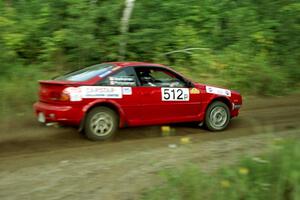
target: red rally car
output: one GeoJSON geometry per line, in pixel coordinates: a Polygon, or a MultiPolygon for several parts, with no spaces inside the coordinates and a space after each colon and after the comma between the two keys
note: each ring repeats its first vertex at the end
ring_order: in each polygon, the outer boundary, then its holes
{"type": "Polygon", "coordinates": [[[41,123],[56,122],[71,125],[78,125],[90,140],[104,140],[112,137],[119,127],[164,124],[180,122],[203,122],[210,131],[220,131],[225,129],[228,125],[231,118],[238,116],[240,108],[242,104],[242,97],[238,92],[202,84],[191,81],[168,67],[158,64],[139,62],[112,62],[95,65],[60,76],[52,80],[46,80],[40,81],[39,101],[34,104],[34,109],[38,119],[41,123]]]}

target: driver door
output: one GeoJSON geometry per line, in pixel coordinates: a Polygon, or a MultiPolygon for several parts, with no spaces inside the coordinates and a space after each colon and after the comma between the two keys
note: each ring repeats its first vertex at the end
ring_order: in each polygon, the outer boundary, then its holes
{"type": "Polygon", "coordinates": [[[190,89],[187,85],[186,80],[170,70],[164,68],[158,67],[135,67],[135,70],[140,83],[139,89],[140,97],[140,104],[142,109],[141,116],[145,124],[160,124],[165,123],[176,122],[191,121],[196,120],[200,112],[200,95],[196,96],[190,94],[190,89]]]}

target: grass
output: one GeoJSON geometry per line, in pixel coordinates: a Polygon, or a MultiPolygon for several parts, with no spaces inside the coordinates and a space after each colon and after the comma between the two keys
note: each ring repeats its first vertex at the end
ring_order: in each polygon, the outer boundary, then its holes
{"type": "Polygon", "coordinates": [[[196,200],[200,199],[209,200],[264,200],[268,199],[277,200],[295,200],[300,199],[300,141],[280,141],[276,144],[271,152],[261,157],[256,157],[244,159],[234,166],[226,166],[211,174],[203,173],[197,166],[186,166],[183,170],[175,169],[161,172],[165,179],[165,183],[146,191],[143,195],[143,200],[156,200],[161,199],[165,200],[169,199],[176,200],[196,200]]]}
{"type": "Polygon", "coordinates": [[[14,73],[7,74],[6,76],[0,78],[0,82],[1,86],[0,91],[1,95],[0,96],[0,115],[1,119],[13,117],[17,115],[22,115],[27,112],[32,112],[32,104],[37,100],[38,90],[39,85],[38,84],[38,80],[47,79],[51,78],[53,75],[53,73],[49,73],[35,70],[35,69],[28,68],[26,69],[15,70],[14,73]]]}

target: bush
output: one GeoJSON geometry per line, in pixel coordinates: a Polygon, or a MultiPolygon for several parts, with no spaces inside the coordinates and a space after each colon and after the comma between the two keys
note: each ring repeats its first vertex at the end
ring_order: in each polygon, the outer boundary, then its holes
{"type": "Polygon", "coordinates": [[[291,200],[300,198],[300,162],[298,162],[300,158],[300,142],[290,141],[280,145],[277,145],[273,152],[261,157],[255,157],[242,160],[237,165],[224,167],[220,169],[212,174],[207,174],[202,172],[195,166],[189,166],[181,170],[176,169],[162,172],[163,176],[166,180],[165,184],[148,191],[143,195],[143,199],[147,200],[162,199],[184,200],[208,199],[240,200],[255,199],[291,200]]]}
{"type": "MultiPolygon", "coordinates": [[[[200,82],[223,86],[229,86],[244,93],[271,95],[281,93],[285,87],[292,91],[298,88],[300,73],[300,44],[300,33],[299,19],[300,3],[293,0],[281,1],[276,0],[254,1],[250,0],[238,1],[204,1],[190,0],[188,4],[183,0],[170,1],[152,0],[136,1],[129,23],[128,33],[122,34],[120,30],[121,19],[125,8],[125,1],[110,0],[106,1],[44,0],[43,2],[35,0],[29,2],[18,0],[12,1],[0,1],[0,79],[9,74],[15,74],[12,65],[18,65],[35,67],[43,65],[45,70],[52,69],[61,72],[75,69],[79,67],[107,61],[126,60],[146,61],[162,63],[175,67],[185,74],[189,75],[200,82]],[[123,46],[127,46],[124,52],[119,49],[123,46]]],[[[23,67],[22,70],[31,70],[23,67]]]]}
{"type": "Polygon", "coordinates": [[[0,116],[7,116],[25,112],[29,110],[31,111],[32,105],[37,99],[38,89],[38,80],[47,79],[51,78],[55,74],[52,72],[42,72],[38,66],[11,66],[13,73],[9,73],[4,77],[0,77],[0,82],[1,86],[0,91],[1,94],[0,99],[0,116]]]}

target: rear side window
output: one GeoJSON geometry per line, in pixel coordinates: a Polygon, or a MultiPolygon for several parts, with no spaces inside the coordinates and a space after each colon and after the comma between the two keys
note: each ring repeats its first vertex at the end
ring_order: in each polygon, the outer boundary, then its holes
{"type": "Polygon", "coordinates": [[[137,85],[137,81],[135,73],[132,67],[127,67],[114,74],[107,77],[102,81],[101,81],[99,85],[104,86],[135,86],[137,85]]]}
{"type": "Polygon", "coordinates": [[[55,78],[55,80],[70,81],[86,81],[96,76],[103,77],[111,73],[113,68],[115,67],[114,65],[110,64],[98,64],[86,68],[71,72],[59,77],[55,78]]]}

